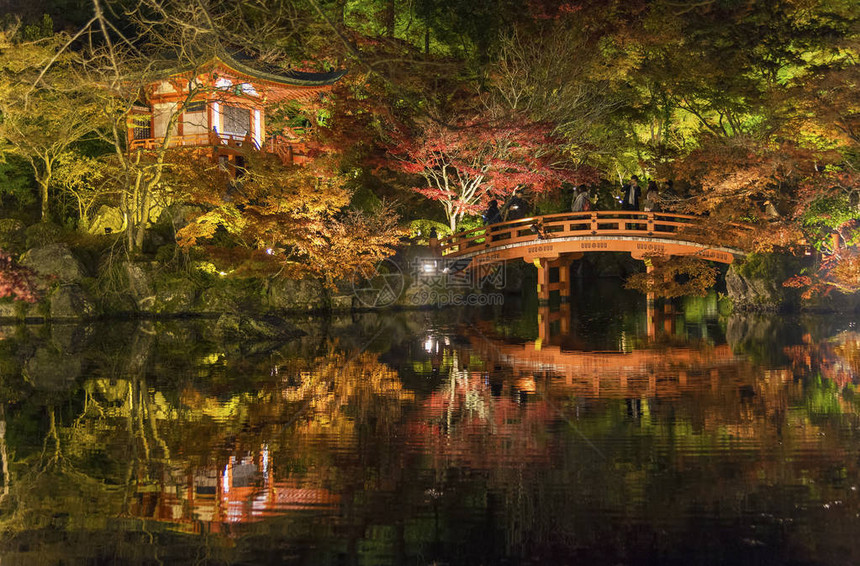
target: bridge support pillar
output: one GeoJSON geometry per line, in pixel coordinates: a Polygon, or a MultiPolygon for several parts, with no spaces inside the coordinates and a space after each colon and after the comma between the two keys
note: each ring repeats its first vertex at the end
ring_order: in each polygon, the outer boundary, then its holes
{"type": "Polygon", "coordinates": [[[564,256],[556,259],[538,258],[533,261],[537,269],[537,292],[540,307],[549,305],[552,292],[557,292],[562,305],[570,301],[571,288],[570,267],[576,256],[564,256]]]}
{"type": "Polygon", "coordinates": [[[539,306],[548,306],[550,297],[550,260],[542,258],[534,260],[534,263],[537,268],[537,291],[539,306]]]}
{"type": "Polygon", "coordinates": [[[555,333],[552,332],[553,324],[558,323],[558,332],[562,335],[568,334],[570,330],[570,305],[571,285],[570,268],[573,261],[581,258],[583,254],[570,254],[555,259],[541,258],[534,259],[534,263],[537,268],[537,291],[539,304],[538,319],[539,343],[547,342],[555,333]],[[559,295],[559,303],[558,308],[550,307],[553,292],[559,295]]]}
{"type": "MultiPolygon", "coordinates": [[[[652,291],[646,294],[646,303],[647,335],[650,340],[655,340],[657,333],[656,310],[656,296],[652,291]]],[[[654,269],[652,263],[646,259],[646,273],[650,276],[654,269]]]]}

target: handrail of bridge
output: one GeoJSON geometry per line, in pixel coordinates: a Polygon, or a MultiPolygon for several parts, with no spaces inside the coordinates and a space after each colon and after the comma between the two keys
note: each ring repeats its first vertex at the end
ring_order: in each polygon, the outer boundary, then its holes
{"type": "MultiPolygon", "coordinates": [[[[699,229],[706,218],[700,216],[665,212],[646,212],[610,210],[605,211],[571,212],[533,217],[490,225],[451,235],[440,240],[442,255],[456,257],[461,255],[481,253],[489,249],[529,242],[567,237],[587,237],[616,236],[662,238],[701,244],[706,239],[699,229]]],[[[731,246],[734,238],[751,229],[750,226],[733,223],[726,223],[710,245],[731,246]]]]}

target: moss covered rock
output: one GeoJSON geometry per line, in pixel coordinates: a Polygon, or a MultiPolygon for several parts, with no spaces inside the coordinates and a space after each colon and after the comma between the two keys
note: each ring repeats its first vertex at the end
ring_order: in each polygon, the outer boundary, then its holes
{"type": "Polygon", "coordinates": [[[198,293],[198,288],[196,284],[185,276],[174,274],[153,277],[154,299],[150,307],[145,310],[153,314],[185,314],[195,312],[194,309],[198,293]]]}
{"type": "Polygon", "coordinates": [[[313,280],[298,280],[274,279],[269,281],[267,285],[266,302],[265,306],[272,309],[293,311],[300,310],[327,310],[329,306],[326,293],[320,282],[313,280]]]}
{"type": "Polygon", "coordinates": [[[49,299],[49,317],[53,320],[76,319],[83,319],[90,318],[96,315],[96,310],[94,302],[81,286],[76,284],[68,284],[57,287],[50,294],[49,299]]]}
{"type": "Polygon", "coordinates": [[[742,261],[731,265],[726,274],[726,283],[727,293],[737,310],[779,311],[794,308],[798,305],[798,292],[794,289],[783,286],[783,282],[800,270],[799,261],[794,257],[775,254],[750,254],[742,261]]]}
{"type": "Polygon", "coordinates": [[[86,274],[84,267],[75,257],[67,245],[60,243],[55,243],[27,250],[22,259],[22,264],[30,268],[38,274],[47,277],[53,277],[62,282],[77,282],[84,278],[86,274]]]}

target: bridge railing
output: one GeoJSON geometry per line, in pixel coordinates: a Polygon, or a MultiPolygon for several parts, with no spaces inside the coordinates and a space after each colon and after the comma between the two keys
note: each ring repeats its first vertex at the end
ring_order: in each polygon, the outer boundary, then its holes
{"type": "Polygon", "coordinates": [[[719,245],[733,245],[742,232],[749,228],[735,224],[730,224],[722,227],[718,235],[702,230],[704,218],[700,216],[659,212],[615,211],[591,211],[587,212],[573,212],[533,217],[490,225],[449,236],[441,240],[442,254],[454,256],[487,249],[543,239],[582,236],[615,236],[654,237],[693,242],[720,239],[719,245]]]}

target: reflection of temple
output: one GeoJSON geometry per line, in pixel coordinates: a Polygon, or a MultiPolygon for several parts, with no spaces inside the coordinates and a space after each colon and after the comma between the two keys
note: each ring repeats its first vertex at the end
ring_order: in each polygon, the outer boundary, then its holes
{"type": "Polygon", "coordinates": [[[164,469],[160,485],[139,487],[136,505],[132,506],[131,512],[134,516],[183,525],[182,530],[189,532],[219,532],[231,524],[255,522],[290,511],[329,508],[338,504],[339,497],[325,489],[304,486],[296,482],[274,480],[268,449],[264,445],[256,455],[233,456],[221,467],[199,468],[191,472],[179,469],[164,469]]]}

